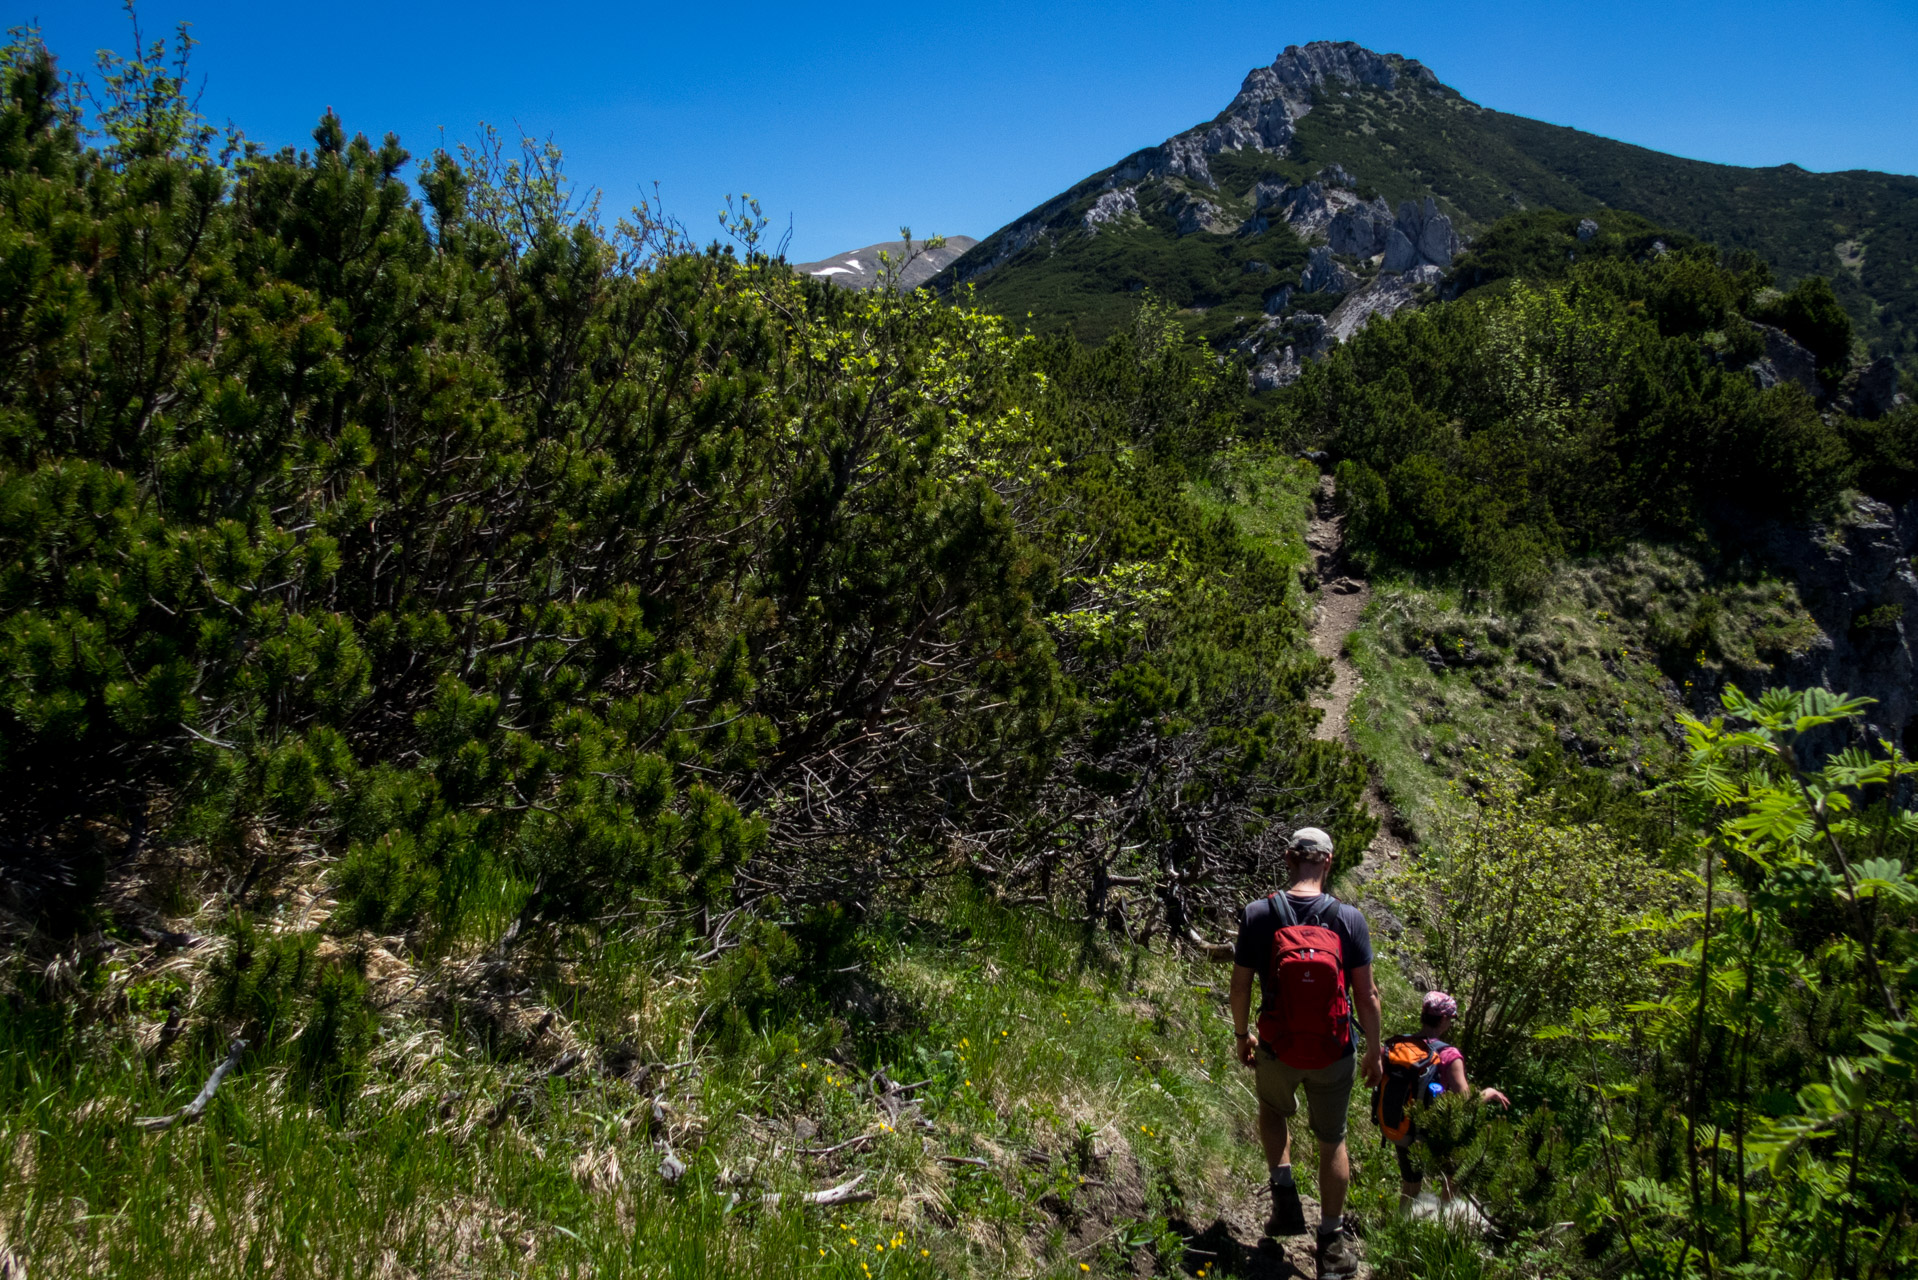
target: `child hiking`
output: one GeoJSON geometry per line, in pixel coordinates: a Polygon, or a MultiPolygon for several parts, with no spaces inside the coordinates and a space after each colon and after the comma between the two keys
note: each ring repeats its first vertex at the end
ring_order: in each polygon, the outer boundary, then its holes
{"type": "Polygon", "coordinates": [[[1324,831],[1310,827],[1297,830],[1286,847],[1289,887],[1246,906],[1235,948],[1230,1002],[1239,1061],[1256,1069],[1259,1134],[1269,1167],[1272,1210],[1265,1229],[1272,1236],[1303,1234],[1306,1224],[1291,1165],[1289,1119],[1297,1110],[1296,1090],[1305,1089],[1309,1125],[1317,1141],[1321,1213],[1316,1252],[1319,1280],[1356,1276],[1359,1263],[1357,1242],[1342,1212],[1351,1173],[1345,1139],[1347,1110],[1358,1064],[1351,1022],[1355,1012],[1367,1038],[1362,1074],[1374,1086],[1382,1078],[1379,995],[1373,979],[1369,928],[1362,913],[1326,892],[1334,846],[1324,831]],[[1256,1042],[1252,1034],[1250,995],[1255,974],[1261,986],[1256,1042]]]}
{"type": "MultiPolygon", "coordinates": [[[[1417,1136],[1417,1111],[1426,1102],[1444,1092],[1472,1097],[1462,1052],[1446,1040],[1457,1020],[1458,1002],[1444,991],[1432,990],[1423,997],[1420,1029],[1417,1034],[1392,1037],[1383,1044],[1383,1080],[1374,1093],[1373,1117],[1386,1140],[1394,1146],[1401,1175],[1400,1210],[1409,1211],[1418,1198],[1423,1182],[1423,1172],[1412,1160],[1411,1147],[1417,1136]]],[[[1479,1095],[1508,1108],[1510,1099],[1494,1088],[1479,1089],[1479,1095]]],[[[1448,1187],[1443,1199],[1450,1200],[1448,1187]]]]}

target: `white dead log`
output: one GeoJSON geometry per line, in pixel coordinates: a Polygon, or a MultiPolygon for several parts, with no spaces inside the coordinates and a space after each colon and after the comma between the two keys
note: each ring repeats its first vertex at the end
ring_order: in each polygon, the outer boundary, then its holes
{"type": "Polygon", "coordinates": [[[1226,944],[1209,942],[1194,929],[1188,929],[1188,937],[1190,942],[1195,945],[1206,958],[1215,962],[1228,963],[1234,960],[1234,948],[1226,944]]]}
{"type": "Polygon", "coordinates": [[[909,1084],[892,1084],[886,1092],[894,1094],[903,1094],[919,1090],[935,1083],[933,1079],[929,1078],[909,1084]]]}
{"type": "Polygon", "coordinates": [[[226,1076],[238,1063],[248,1045],[245,1039],[235,1039],[230,1043],[228,1055],[213,1071],[197,1096],[178,1112],[167,1116],[134,1118],[135,1126],[150,1132],[164,1131],[182,1123],[190,1124],[199,1120],[226,1076]]]}
{"type": "MultiPolygon", "coordinates": [[[[825,1190],[801,1194],[793,1197],[797,1203],[823,1206],[828,1206],[869,1201],[877,1197],[874,1191],[856,1189],[866,1175],[862,1172],[847,1181],[825,1190]]],[[[761,1206],[768,1208],[776,1207],[783,1201],[782,1193],[767,1193],[761,1197],[761,1206]]]]}
{"type": "MultiPolygon", "coordinates": [[[[872,1141],[873,1135],[858,1136],[840,1143],[825,1147],[795,1147],[791,1149],[793,1154],[817,1157],[832,1155],[840,1151],[864,1146],[872,1141]]],[[[779,1153],[780,1148],[775,1147],[775,1156],[779,1153]]]]}

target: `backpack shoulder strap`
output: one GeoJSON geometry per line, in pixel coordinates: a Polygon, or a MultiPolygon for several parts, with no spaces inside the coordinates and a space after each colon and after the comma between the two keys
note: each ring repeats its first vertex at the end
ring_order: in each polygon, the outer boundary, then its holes
{"type": "Polygon", "coordinates": [[[1289,927],[1300,923],[1297,911],[1288,894],[1282,890],[1268,894],[1267,899],[1271,905],[1280,927],[1289,927]]]}
{"type": "Polygon", "coordinates": [[[1309,924],[1324,927],[1328,917],[1335,916],[1339,903],[1328,894],[1322,895],[1309,910],[1301,909],[1300,904],[1287,892],[1282,891],[1274,895],[1284,906],[1284,918],[1280,921],[1284,925],[1294,925],[1309,924]]]}

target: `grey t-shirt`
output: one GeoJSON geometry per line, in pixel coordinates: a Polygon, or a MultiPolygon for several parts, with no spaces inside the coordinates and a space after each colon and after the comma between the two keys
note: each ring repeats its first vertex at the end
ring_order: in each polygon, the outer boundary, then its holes
{"type": "MultiPolygon", "coordinates": [[[[1350,990],[1352,972],[1374,962],[1367,921],[1359,910],[1323,892],[1315,897],[1303,898],[1287,894],[1297,924],[1314,924],[1330,929],[1340,938],[1342,963],[1350,990]]],[[[1271,1012],[1273,994],[1266,988],[1274,935],[1284,922],[1279,907],[1268,898],[1259,898],[1246,906],[1234,951],[1234,963],[1253,969],[1260,976],[1261,998],[1258,1013],[1271,1012]]]]}

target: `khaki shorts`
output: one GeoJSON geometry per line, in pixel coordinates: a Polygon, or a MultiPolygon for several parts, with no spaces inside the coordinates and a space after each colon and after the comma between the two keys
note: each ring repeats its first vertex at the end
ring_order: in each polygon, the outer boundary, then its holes
{"type": "Polygon", "coordinates": [[[1321,1143],[1334,1144],[1342,1142],[1346,1135],[1348,1107],[1355,1080],[1356,1054],[1349,1054],[1325,1068],[1301,1069],[1283,1063],[1261,1044],[1256,1053],[1256,1092],[1260,1103],[1288,1120],[1297,1111],[1296,1090],[1302,1084],[1306,1093],[1309,1128],[1321,1143]]]}

